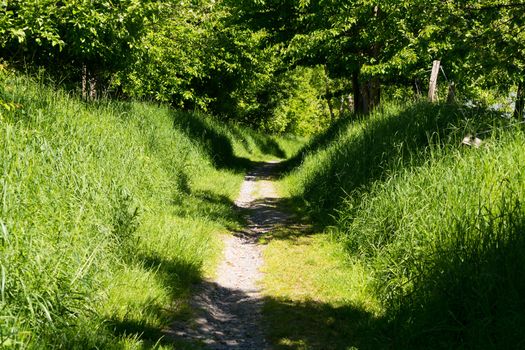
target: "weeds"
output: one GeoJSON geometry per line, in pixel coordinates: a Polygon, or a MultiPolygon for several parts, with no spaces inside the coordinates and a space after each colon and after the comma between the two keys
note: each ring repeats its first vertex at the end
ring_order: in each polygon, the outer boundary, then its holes
{"type": "Polygon", "coordinates": [[[525,190],[522,168],[525,137],[520,127],[506,127],[509,122],[492,112],[455,106],[418,104],[409,106],[388,106],[365,120],[342,122],[312,142],[296,159],[290,172],[283,182],[298,203],[302,203],[318,223],[330,225],[329,230],[345,246],[350,259],[356,259],[365,266],[371,278],[374,295],[382,304],[383,316],[369,324],[386,343],[374,344],[369,348],[508,348],[524,346],[525,340],[521,331],[525,324],[523,295],[525,291],[522,255],[525,212],[522,207],[525,190]],[[483,145],[478,149],[461,146],[463,136],[486,130],[493,130],[483,134],[483,145]]]}
{"type": "Polygon", "coordinates": [[[144,103],[103,100],[88,104],[25,76],[3,71],[0,77],[0,101],[16,108],[1,108],[0,124],[0,347],[41,348],[135,348],[149,347],[172,348],[171,342],[163,340],[163,331],[174,317],[187,317],[188,309],[186,302],[191,284],[212,271],[220,246],[219,233],[241,224],[233,208],[233,201],[243,177],[237,166],[241,157],[265,157],[260,147],[265,142],[280,150],[277,141],[236,126],[228,127],[211,121],[206,116],[175,112],[165,107],[144,103]]]}

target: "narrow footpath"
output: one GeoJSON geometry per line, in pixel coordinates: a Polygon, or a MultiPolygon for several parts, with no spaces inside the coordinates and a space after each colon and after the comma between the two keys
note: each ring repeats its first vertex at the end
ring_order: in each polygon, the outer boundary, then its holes
{"type": "Polygon", "coordinates": [[[174,336],[192,341],[205,343],[207,349],[221,350],[226,349],[244,350],[253,349],[270,349],[262,331],[261,320],[262,299],[258,282],[263,278],[260,269],[263,263],[262,247],[258,242],[260,236],[270,231],[276,225],[283,225],[289,217],[278,209],[276,204],[279,200],[272,177],[278,162],[268,162],[260,165],[246,175],[235,205],[248,211],[248,226],[242,231],[229,236],[225,240],[224,257],[218,268],[216,279],[212,281],[205,281],[200,285],[191,302],[197,316],[191,325],[175,326],[171,332],[174,336]]]}

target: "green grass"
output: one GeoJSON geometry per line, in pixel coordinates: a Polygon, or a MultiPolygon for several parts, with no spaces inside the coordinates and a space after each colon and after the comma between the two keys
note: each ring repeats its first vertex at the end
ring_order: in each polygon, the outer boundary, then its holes
{"type": "Polygon", "coordinates": [[[398,346],[447,348],[462,346],[473,348],[505,348],[524,343],[525,339],[521,333],[525,326],[525,318],[518,310],[523,310],[525,286],[522,251],[525,247],[524,226],[525,213],[521,204],[525,194],[521,151],[525,145],[524,134],[516,129],[513,133],[505,133],[500,140],[488,140],[485,148],[478,150],[457,150],[431,160],[416,171],[404,171],[391,177],[388,183],[374,186],[369,195],[370,200],[351,210],[342,207],[337,229],[352,253],[363,257],[367,264],[374,267],[377,289],[390,313],[389,320],[398,346]]]}
{"type": "Polygon", "coordinates": [[[264,251],[265,264],[264,269],[265,277],[263,282],[264,300],[264,319],[267,334],[275,349],[344,349],[350,346],[357,346],[370,343],[368,338],[372,335],[368,324],[379,318],[381,310],[371,291],[370,277],[362,263],[356,259],[349,259],[342,245],[325,235],[311,233],[306,236],[297,236],[297,231],[284,230],[271,238],[264,251]]]}
{"type": "Polygon", "coordinates": [[[251,159],[285,156],[280,144],[289,141],[264,136],[238,126],[221,124],[205,116],[180,112],[152,104],[103,100],[88,104],[26,76],[3,71],[0,75],[0,214],[0,346],[16,348],[173,348],[173,343],[162,335],[173,319],[187,317],[190,311],[187,302],[191,284],[205,275],[212,275],[221,247],[220,235],[241,225],[242,221],[233,209],[233,201],[251,159]]]}
{"type": "MultiPolygon", "coordinates": [[[[334,347],[341,350],[355,345],[360,348],[433,349],[465,348],[490,349],[521,347],[525,345],[525,313],[525,277],[523,252],[525,248],[525,213],[522,204],[525,197],[524,160],[525,133],[519,127],[501,128],[510,122],[488,111],[441,105],[416,104],[407,106],[387,106],[367,119],[341,121],[326,133],[315,138],[289,163],[289,171],[282,184],[290,193],[295,203],[304,208],[313,222],[324,228],[345,247],[346,255],[341,261],[350,260],[364,268],[370,300],[378,300],[380,318],[364,313],[341,333],[364,332],[366,339],[356,342],[350,337],[334,347]],[[484,144],[478,149],[461,146],[460,141],[466,134],[493,128],[491,133],[483,134],[484,144]]],[[[306,278],[310,273],[303,270],[306,263],[304,258],[295,270],[296,278],[306,278]]],[[[341,317],[355,315],[351,297],[341,317]]],[[[287,288],[282,287],[282,291],[273,295],[287,295],[287,288]]],[[[350,292],[343,289],[337,293],[343,296],[350,292]]],[[[323,281],[311,282],[323,285],[323,281]]],[[[314,345],[308,348],[324,348],[314,345]]]]}
{"type": "Polygon", "coordinates": [[[187,303],[192,283],[213,274],[221,247],[221,235],[244,224],[232,206],[245,171],[256,161],[292,156],[280,185],[299,216],[308,216],[314,230],[278,230],[266,239],[265,322],[270,339],[278,349],[422,349],[519,348],[525,346],[525,277],[525,213],[522,203],[525,196],[525,132],[518,127],[500,128],[510,123],[489,111],[454,106],[421,104],[384,107],[369,118],[342,120],[298,150],[304,139],[266,136],[198,114],[178,112],[151,104],[102,100],[89,105],[22,75],[4,72],[0,76],[0,342],[5,348],[194,348],[194,344],[175,343],[163,335],[172,320],[186,318],[192,313],[187,303]],[[459,145],[466,134],[489,129],[479,150],[459,145]]]}

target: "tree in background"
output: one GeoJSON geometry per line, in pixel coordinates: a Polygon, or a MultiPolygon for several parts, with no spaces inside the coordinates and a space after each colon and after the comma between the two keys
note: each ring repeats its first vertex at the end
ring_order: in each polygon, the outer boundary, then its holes
{"type": "MultiPolygon", "coordinates": [[[[523,36],[524,4],[510,0],[444,1],[437,4],[421,0],[380,2],[365,0],[342,1],[338,0],[319,0],[285,1],[265,0],[254,2],[243,0],[227,0],[240,22],[254,30],[265,30],[272,33],[272,45],[283,45],[288,64],[306,66],[325,65],[330,76],[335,79],[345,79],[351,82],[355,112],[366,114],[380,103],[381,85],[410,85],[424,79],[433,60],[437,59],[443,62],[451,78],[461,81],[465,89],[482,82],[487,88],[494,84],[503,89],[508,89],[510,82],[519,86],[523,72],[523,36]]],[[[522,105],[518,97],[518,108],[522,105]]],[[[521,88],[518,95],[523,96],[521,88]]]]}
{"type": "MultiPolygon", "coordinates": [[[[148,0],[10,0],[0,3],[0,56],[11,61],[45,67],[48,71],[82,87],[84,96],[95,95],[103,88],[117,95],[167,102],[179,108],[206,110],[224,119],[234,119],[245,124],[268,127],[273,124],[280,131],[285,124],[292,128],[293,120],[282,123],[284,115],[298,116],[289,112],[300,107],[307,111],[324,98],[328,110],[321,108],[334,119],[339,105],[340,112],[351,104],[355,113],[366,114],[378,106],[385,86],[413,87],[420,93],[425,86],[432,60],[440,60],[450,82],[454,81],[460,92],[468,98],[479,88],[497,90],[502,95],[517,87],[515,117],[522,116],[525,103],[524,73],[525,65],[525,4],[511,0],[442,1],[437,4],[422,0],[377,2],[370,0],[196,0],[187,2],[148,0]],[[302,74],[305,84],[296,84],[302,74]],[[318,67],[325,72],[317,75],[318,67]]],[[[325,122],[320,116],[318,126],[325,122]]]]}
{"type": "Polygon", "coordinates": [[[150,23],[141,41],[136,59],[133,63],[117,75],[116,84],[128,95],[141,98],[147,98],[170,103],[178,108],[203,110],[211,112],[224,119],[233,119],[258,127],[266,116],[262,111],[267,100],[266,95],[268,87],[272,85],[272,81],[278,62],[273,48],[264,48],[262,44],[267,35],[263,32],[255,32],[239,26],[232,22],[228,9],[219,2],[208,0],[185,3],[165,3],[156,21],[150,23]]]}
{"type": "Polygon", "coordinates": [[[271,112],[263,125],[264,129],[271,132],[286,133],[291,133],[299,135],[305,135],[318,133],[328,127],[333,120],[329,111],[329,106],[326,102],[325,97],[325,85],[326,77],[323,67],[319,66],[314,68],[304,67],[299,67],[281,74],[279,76],[274,85],[275,92],[271,95],[271,100],[268,107],[271,112]]]}
{"type": "Polygon", "coordinates": [[[96,1],[74,0],[63,1],[57,0],[11,0],[0,5],[0,31],[4,40],[0,43],[0,55],[15,62],[44,66],[49,72],[58,74],[67,80],[82,80],[85,95],[88,81],[91,95],[96,94],[96,81],[108,83],[114,73],[123,69],[131,62],[137,43],[144,33],[145,25],[159,10],[159,2],[146,0],[96,1]]]}

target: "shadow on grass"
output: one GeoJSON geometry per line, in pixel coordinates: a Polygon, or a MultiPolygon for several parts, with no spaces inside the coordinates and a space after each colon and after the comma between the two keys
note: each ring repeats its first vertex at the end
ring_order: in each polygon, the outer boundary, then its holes
{"type": "Polygon", "coordinates": [[[186,196],[181,199],[177,199],[177,201],[184,201],[184,205],[177,205],[173,207],[174,213],[176,216],[184,218],[205,218],[221,224],[228,229],[233,230],[237,229],[239,226],[245,224],[245,221],[241,211],[236,210],[236,205],[231,199],[226,196],[217,194],[209,191],[195,191],[190,195],[186,196]]]}
{"type": "Polygon", "coordinates": [[[384,323],[382,319],[377,317],[360,307],[349,305],[340,305],[336,306],[312,300],[306,301],[297,301],[269,298],[265,298],[264,303],[265,326],[269,339],[276,350],[306,349],[343,350],[355,348],[360,349],[378,349],[387,348],[389,343],[388,339],[384,338],[380,329],[384,323]]]}
{"type": "Polygon", "coordinates": [[[480,265],[478,261],[464,262],[456,266],[446,265],[440,267],[445,268],[422,282],[427,284],[424,293],[408,297],[401,309],[388,309],[383,317],[377,317],[360,308],[349,305],[334,306],[313,301],[300,302],[270,299],[265,300],[265,312],[269,338],[277,349],[373,349],[522,349],[525,345],[525,317],[523,313],[525,309],[525,281],[522,264],[517,268],[511,267],[514,272],[511,280],[505,276],[512,264],[523,263],[523,259],[506,258],[507,263],[502,266],[497,265],[509,250],[505,249],[497,259],[490,258],[480,265]],[[479,282],[485,282],[486,286],[481,286],[479,282]]]}
{"type": "Polygon", "coordinates": [[[335,306],[315,301],[303,302],[277,299],[269,297],[255,297],[237,289],[226,288],[211,282],[204,282],[201,286],[203,293],[197,297],[195,307],[199,322],[191,324],[175,322],[167,333],[170,339],[197,344],[202,341],[214,348],[238,350],[245,349],[259,349],[268,348],[263,344],[269,340],[272,349],[347,349],[354,346],[364,349],[377,349],[389,342],[377,337],[376,329],[382,321],[361,308],[348,305],[335,306]],[[262,318],[258,310],[262,307],[262,318]]]}
{"type": "Polygon", "coordinates": [[[191,264],[184,261],[174,260],[167,260],[157,255],[138,256],[138,258],[140,263],[147,269],[155,273],[163,282],[164,287],[171,293],[174,299],[189,292],[188,287],[197,282],[201,279],[200,267],[196,264],[191,264]]]}
{"type": "MultiPolygon", "coordinates": [[[[384,315],[378,317],[360,306],[343,301],[333,304],[312,300],[302,301],[271,298],[256,299],[239,290],[226,288],[204,281],[203,288],[211,289],[216,300],[203,299],[206,311],[202,316],[209,322],[203,331],[194,333],[172,327],[169,331],[133,321],[113,322],[112,327],[117,334],[133,335],[151,344],[177,344],[178,348],[188,348],[205,339],[228,344],[227,349],[246,349],[249,343],[249,329],[242,325],[243,317],[254,313],[254,306],[262,302],[265,333],[275,349],[435,349],[494,349],[523,348],[525,344],[525,297],[525,214],[505,209],[509,216],[490,219],[484,222],[470,222],[463,220],[460,225],[443,233],[444,241],[436,246],[432,268],[419,269],[423,273],[414,279],[414,291],[386,306],[384,315]],[[230,312],[237,323],[213,318],[230,312]],[[225,308],[224,300],[235,306],[225,308]],[[468,242],[473,249],[464,249],[468,242]],[[226,335],[216,335],[226,329],[226,335]]],[[[200,276],[195,268],[179,262],[167,262],[156,256],[140,257],[147,268],[157,272],[169,286],[188,285],[199,280],[200,276]]],[[[276,199],[267,199],[253,204],[263,206],[262,221],[274,214],[276,208],[281,209],[287,204],[276,199]]],[[[275,233],[269,239],[293,239],[294,232],[275,233]]],[[[185,291],[173,289],[174,299],[185,291]]],[[[252,174],[272,178],[276,173],[252,174]]],[[[212,200],[228,204],[228,200],[219,197],[212,200]]],[[[519,201],[508,207],[521,209],[519,201]]]]}
{"type": "Polygon", "coordinates": [[[166,337],[162,330],[158,327],[153,327],[144,321],[130,320],[109,320],[107,323],[107,327],[112,330],[114,335],[120,337],[127,337],[131,336],[141,340],[145,343],[143,348],[152,348],[156,345],[173,345],[173,342],[166,338],[166,337]]]}
{"type": "Polygon", "coordinates": [[[385,303],[384,313],[380,316],[373,315],[361,307],[347,303],[328,304],[315,301],[296,301],[265,298],[265,321],[269,337],[276,349],[496,349],[521,349],[525,347],[525,259],[525,212],[517,213],[520,208],[511,212],[500,222],[480,218],[475,222],[465,220],[456,227],[444,230],[442,241],[437,242],[431,267],[428,261],[419,261],[421,274],[414,277],[413,286],[409,292],[385,303]],[[480,231],[472,228],[475,223],[480,231]]]}
{"type": "Polygon", "coordinates": [[[325,133],[317,137],[293,158],[283,164],[286,174],[293,169],[301,173],[303,161],[308,157],[324,149],[328,152],[317,160],[317,166],[309,168],[310,175],[304,177],[302,195],[295,199],[299,202],[308,203],[309,209],[317,220],[330,224],[330,217],[336,209],[340,208],[345,198],[351,197],[353,192],[366,192],[373,182],[384,179],[393,172],[421,165],[431,157],[433,150],[454,146],[459,147],[462,138],[468,133],[485,128],[489,128],[498,118],[494,112],[462,108],[450,105],[434,105],[422,103],[400,109],[396,112],[381,112],[369,118],[357,121],[347,120],[340,120],[325,133]]]}
{"type": "MultiPolygon", "coordinates": [[[[227,349],[246,349],[252,335],[242,323],[246,313],[251,314],[256,304],[263,306],[263,328],[267,339],[275,350],[291,350],[310,349],[315,350],[382,349],[521,349],[525,344],[525,317],[523,311],[525,307],[525,259],[522,253],[525,248],[524,239],[517,236],[502,246],[492,246],[471,256],[468,260],[454,252],[441,255],[440,266],[417,283],[425,285],[425,290],[406,298],[400,308],[387,309],[385,315],[379,317],[357,305],[341,302],[335,305],[312,300],[302,301],[281,299],[269,297],[255,299],[239,290],[226,288],[204,281],[204,287],[212,290],[217,300],[203,300],[206,310],[199,315],[207,320],[204,330],[192,332],[176,323],[168,329],[152,326],[143,321],[125,320],[109,320],[106,325],[117,336],[132,336],[144,341],[144,349],[159,345],[174,346],[178,349],[201,349],[199,343],[206,339],[216,343],[228,344],[227,349]],[[240,321],[233,324],[222,317],[225,313],[240,321]],[[225,307],[222,300],[226,300],[235,307],[225,307]],[[226,329],[226,336],[216,335],[226,329]]],[[[179,264],[172,265],[154,258],[146,258],[152,270],[162,270],[168,284],[175,284],[179,264]]],[[[165,313],[166,310],[158,309],[149,312],[165,313]]],[[[525,226],[521,223],[515,228],[523,230],[525,226]]],[[[193,279],[191,270],[185,278],[193,279]]]]}
{"type": "Polygon", "coordinates": [[[525,349],[525,254],[525,213],[520,205],[520,200],[508,200],[498,214],[485,213],[473,219],[464,217],[457,223],[456,227],[445,229],[435,246],[431,263],[418,261],[420,274],[415,276],[413,290],[405,296],[399,296],[391,302],[389,333],[398,335],[396,348],[439,349],[463,348],[468,349],[525,349]]]}
{"type": "MultiPolygon", "coordinates": [[[[403,269],[415,272],[400,280],[401,284],[388,286],[390,276],[385,278],[386,291],[381,293],[386,301],[384,317],[377,317],[350,305],[330,305],[313,301],[300,302],[267,298],[265,306],[269,335],[276,349],[451,349],[498,349],[525,348],[525,246],[525,214],[522,209],[522,198],[515,198],[508,192],[502,200],[503,206],[490,213],[481,212],[477,218],[459,217],[456,227],[443,228],[442,236],[432,244],[433,252],[409,266],[407,261],[402,261],[403,269]]],[[[495,115],[475,110],[461,111],[451,106],[433,106],[423,105],[409,108],[387,119],[368,121],[364,131],[340,140],[337,132],[327,135],[326,144],[319,143],[317,150],[327,147],[336,148],[328,165],[319,165],[318,174],[310,177],[305,194],[308,201],[320,203],[317,214],[322,214],[338,208],[341,204],[341,197],[355,190],[365,191],[375,181],[380,181],[393,171],[422,164],[435,155],[429,147],[433,143],[446,152],[447,147],[458,147],[462,137],[468,132],[491,128],[495,115]]],[[[282,235],[285,239],[295,236],[284,231],[282,235]]]]}
{"type": "Polygon", "coordinates": [[[188,112],[176,111],[174,114],[174,127],[182,131],[190,138],[199,145],[202,150],[207,154],[213,165],[217,168],[224,168],[243,171],[251,166],[251,162],[247,159],[235,157],[230,138],[220,128],[213,125],[203,117],[188,112]]]}
{"type": "Polygon", "coordinates": [[[158,345],[174,346],[178,349],[200,349],[196,345],[182,341],[176,341],[167,336],[167,332],[166,325],[170,324],[174,319],[189,319],[191,312],[184,304],[179,305],[179,301],[189,295],[191,286],[201,280],[201,272],[199,266],[179,260],[167,260],[157,255],[139,255],[135,257],[135,262],[152,272],[161,281],[163,286],[171,295],[174,305],[172,307],[161,305],[155,300],[149,300],[143,303],[140,311],[141,315],[140,319],[127,318],[121,319],[110,319],[106,321],[106,328],[117,337],[122,337],[124,336],[139,339],[144,342],[143,348],[147,349],[152,348],[158,345]],[[159,321],[151,323],[148,319],[148,315],[152,315],[152,318],[160,320],[162,325],[158,325],[159,321]]]}
{"type": "Polygon", "coordinates": [[[339,138],[342,132],[348,128],[352,123],[356,123],[359,119],[353,116],[338,119],[326,130],[322,133],[316,135],[305,144],[294,156],[283,163],[281,177],[286,175],[292,170],[300,166],[306,157],[310,154],[314,154],[328,146],[339,138]]]}
{"type": "Polygon", "coordinates": [[[256,132],[250,131],[241,132],[236,126],[220,125],[218,121],[192,113],[178,111],[174,113],[174,127],[182,131],[190,138],[197,143],[208,156],[214,166],[219,169],[228,169],[240,172],[245,172],[253,168],[257,164],[246,158],[239,157],[234,154],[233,145],[234,139],[244,144],[248,151],[250,151],[250,140],[263,154],[270,154],[279,157],[284,156],[284,152],[276,142],[270,138],[265,138],[261,135],[257,135],[256,132]]]}
{"type": "Polygon", "coordinates": [[[257,151],[253,149],[252,144],[256,147],[259,152],[270,155],[274,156],[281,159],[286,157],[285,153],[276,141],[270,137],[266,137],[260,134],[255,131],[249,130],[242,131],[237,127],[233,126],[230,130],[236,139],[243,144],[245,148],[252,152],[257,151]]]}

